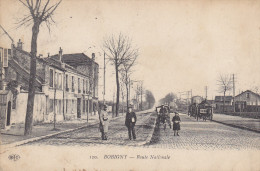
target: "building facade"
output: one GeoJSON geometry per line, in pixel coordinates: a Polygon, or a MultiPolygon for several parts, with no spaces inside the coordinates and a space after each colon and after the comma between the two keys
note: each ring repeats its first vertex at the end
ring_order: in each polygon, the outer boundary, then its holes
{"type": "MultiPolygon", "coordinates": [[[[53,56],[49,56],[45,58],[41,58],[37,57],[36,82],[36,90],[34,104],[34,122],[52,122],[55,114],[57,121],[67,120],[79,118],[80,119],[87,119],[90,115],[94,115],[96,113],[98,100],[98,76],[99,66],[95,61],[95,54],[92,54],[92,59],[82,53],[80,56],[81,57],[78,65],[69,65],[73,63],[75,54],[66,55],[62,54],[62,50],[61,47],[58,54],[53,56]]],[[[18,83],[14,89],[18,90],[16,91],[15,95],[12,90],[13,98],[9,100],[12,106],[11,112],[9,112],[11,124],[20,123],[24,123],[26,112],[30,71],[30,54],[22,49],[22,43],[19,41],[16,48],[13,44],[10,50],[6,50],[8,54],[7,60],[8,62],[5,67],[1,67],[1,89],[4,90],[11,91],[10,84],[12,82],[18,83]]],[[[7,126],[7,119],[1,121],[1,127],[4,128],[7,126]]],[[[7,118],[7,109],[5,112],[1,112],[1,118],[7,118]]],[[[5,51],[3,47],[1,52],[5,51]]],[[[0,65],[4,65],[2,61],[0,65]]]]}
{"type": "Polygon", "coordinates": [[[243,92],[236,96],[235,97],[235,102],[239,102],[242,103],[240,102],[244,103],[243,102],[247,104],[245,105],[260,105],[260,95],[249,90],[248,90],[244,92],[243,92]]]}

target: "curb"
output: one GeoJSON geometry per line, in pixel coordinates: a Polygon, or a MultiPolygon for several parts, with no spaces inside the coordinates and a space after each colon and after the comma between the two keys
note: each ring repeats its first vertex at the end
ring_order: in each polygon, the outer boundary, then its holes
{"type": "Polygon", "coordinates": [[[155,130],[156,122],[156,118],[155,116],[154,125],[153,123],[152,128],[148,136],[144,142],[141,142],[136,145],[138,146],[142,146],[147,144],[151,141],[153,134],[155,130]]]}
{"type": "Polygon", "coordinates": [[[217,123],[232,127],[241,129],[254,132],[259,133],[260,133],[260,131],[258,130],[252,129],[250,128],[237,125],[227,123],[220,121],[215,120],[213,119],[212,121],[217,123]]]}

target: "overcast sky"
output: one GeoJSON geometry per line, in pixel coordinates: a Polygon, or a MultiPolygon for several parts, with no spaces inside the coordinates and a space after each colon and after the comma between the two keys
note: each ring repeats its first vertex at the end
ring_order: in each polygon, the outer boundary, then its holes
{"type": "MultiPolygon", "coordinates": [[[[143,0],[139,1],[77,0],[63,0],[55,13],[54,19],[56,23],[52,26],[50,35],[46,26],[42,25],[38,41],[38,53],[47,56],[48,51],[51,55],[58,53],[59,47],[63,48],[63,53],[79,53],[83,52],[89,55],[95,51],[101,69],[103,66],[103,55],[99,56],[100,47],[104,38],[112,34],[122,33],[132,38],[133,44],[139,48],[140,53],[135,68],[135,72],[132,77],[135,80],[144,80],[144,87],[152,91],[157,100],[169,92],[177,93],[183,91],[192,90],[194,95],[200,95],[205,96],[205,86],[208,86],[208,95],[209,99],[218,94],[217,80],[220,74],[236,74],[236,93],[250,89],[259,88],[258,93],[260,93],[260,1],[213,1],[176,1],[172,0],[153,1],[143,0]]],[[[25,50],[30,52],[31,26],[14,29],[18,20],[23,17],[27,9],[17,0],[0,0],[0,21],[2,25],[17,42],[20,37],[23,41],[25,50]]],[[[115,88],[115,81],[112,66],[108,64],[106,84],[107,90],[107,99],[112,99],[115,88]]],[[[0,42],[2,46],[9,46],[10,42],[1,30],[0,42]]],[[[100,99],[103,88],[103,70],[100,69],[100,99]]]]}

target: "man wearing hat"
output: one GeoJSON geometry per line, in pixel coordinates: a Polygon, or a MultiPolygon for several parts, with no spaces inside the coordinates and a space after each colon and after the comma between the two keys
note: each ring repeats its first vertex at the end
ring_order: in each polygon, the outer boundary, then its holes
{"type": "Polygon", "coordinates": [[[129,139],[131,140],[133,136],[134,141],[136,138],[135,129],[134,129],[136,121],[137,121],[137,118],[135,112],[132,111],[132,107],[131,104],[128,108],[128,111],[126,115],[125,124],[128,129],[129,139]]]}
{"type": "Polygon", "coordinates": [[[103,108],[100,113],[100,129],[102,136],[102,140],[107,140],[108,126],[109,125],[108,114],[106,110],[107,110],[107,106],[105,105],[103,105],[103,108]]]}

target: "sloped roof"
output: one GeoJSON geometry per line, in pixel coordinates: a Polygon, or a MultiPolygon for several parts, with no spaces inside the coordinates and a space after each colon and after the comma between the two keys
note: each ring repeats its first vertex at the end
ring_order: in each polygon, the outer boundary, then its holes
{"type": "Polygon", "coordinates": [[[65,68],[62,67],[62,63],[56,59],[51,57],[47,57],[49,58],[40,58],[43,60],[49,64],[49,65],[57,68],[64,71],[70,70],[74,72],[85,76],[87,77],[89,76],[81,72],[75,68],[65,63],[65,68]]]}
{"type": "MultiPolygon", "coordinates": [[[[215,96],[215,101],[223,101],[224,97],[224,96],[215,96]]],[[[232,96],[225,96],[225,102],[226,101],[232,101],[232,96]]]]}
{"type": "MultiPolygon", "coordinates": [[[[10,60],[10,58],[8,62],[10,67],[14,70],[26,80],[29,82],[30,74],[30,73],[18,64],[15,60],[10,60]]],[[[40,77],[36,75],[36,85],[37,87],[41,87],[41,84],[43,81],[40,77]]]]}
{"type": "Polygon", "coordinates": [[[260,97],[260,95],[250,90],[247,90],[241,93],[234,97],[239,97],[237,96],[241,95],[245,93],[249,93],[248,92],[253,94],[259,97],[260,97]]]}
{"type": "MultiPolygon", "coordinates": [[[[76,53],[72,54],[64,54],[63,53],[62,58],[61,60],[66,63],[74,67],[76,66],[83,65],[87,63],[87,64],[91,64],[91,63],[93,60],[89,57],[83,53],[76,53]]],[[[59,55],[57,54],[50,57],[53,58],[57,60],[59,60],[59,55]]],[[[94,63],[98,65],[95,61],[94,63]]]]}

